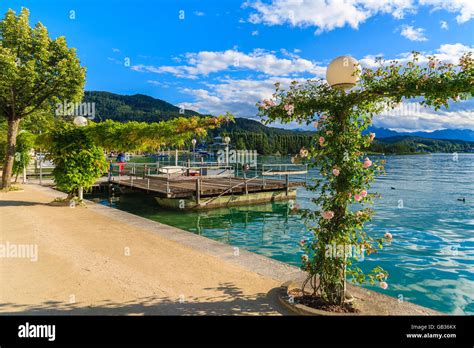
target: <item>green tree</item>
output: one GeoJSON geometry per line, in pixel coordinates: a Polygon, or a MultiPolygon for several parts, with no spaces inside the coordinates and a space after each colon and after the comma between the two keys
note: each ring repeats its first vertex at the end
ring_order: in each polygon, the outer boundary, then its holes
{"type": "Polygon", "coordinates": [[[89,189],[107,170],[107,163],[103,149],[95,144],[86,127],[79,127],[67,122],[58,122],[57,126],[49,135],[48,153],[48,158],[54,162],[55,167],[53,171],[56,186],[69,194],[69,199],[77,195],[80,188],[89,189]]]}
{"type": "Polygon", "coordinates": [[[239,150],[246,150],[246,147],[245,142],[241,134],[241,137],[238,138],[236,144],[236,149],[239,150]]]}
{"type": "Polygon", "coordinates": [[[15,158],[13,168],[13,173],[16,177],[15,181],[17,181],[19,174],[23,173],[23,170],[26,169],[31,159],[30,150],[34,147],[34,143],[35,139],[34,135],[29,132],[22,130],[18,136],[17,135],[17,140],[15,158]]]}
{"type": "Polygon", "coordinates": [[[53,40],[49,36],[47,29],[41,23],[37,23],[33,28],[29,25],[29,10],[24,7],[18,17],[13,10],[9,9],[0,24],[0,117],[6,118],[8,122],[7,147],[3,170],[2,185],[5,190],[10,188],[15,153],[16,143],[20,120],[32,114],[52,110],[55,104],[61,101],[74,102],[81,101],[85,79],[85,69],[81,67],[74,48],[68,48],[64,37],[59,37],[53,40]]]}

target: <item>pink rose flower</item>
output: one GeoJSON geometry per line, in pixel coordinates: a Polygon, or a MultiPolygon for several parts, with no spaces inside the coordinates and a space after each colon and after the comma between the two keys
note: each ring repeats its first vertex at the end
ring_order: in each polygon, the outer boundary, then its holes
{"type": "Polygon", "coordinates": [[[325,140],[325,138],[321,136],[319,139],[319,142],[320,146],[324,146],[325,140]]]}
{"type": "Polygon", "coordinates": [[[335,167],[332,171],[332,173],[335,177],[339,176],[340,172],[340,170],[336,168],[335,167]]]}
{"type": "Polygon", "coordinates": [[[391,240],[393,237],[391,233],[387,232],[384,234],[384,236],[385,238],[391,240]]]}
{"type": "Polygon", "coordinates": [[[264,101],[263,99],[262,105],[261,103],[262,108],[267,109],[271,107],[277,106],[276,105],[276,103],[272,100],[265,99],[264,101]]]}
{"type": "Polygon", "coordinates": [[[363,197],[359,194],[355,194],[354,197],[357,202],[360,202],[358,201],[362,200],[363,197]]]}
{"type": "Polygon", "coordinates": [[[364,199],[367,195],[367,191],[366,190],[362,190],[360,193],[360,194],[364,199]]]}
{"type": "Polygon", "coordinates": [[[300,245],[302,248],[305,244],[305,240],[301,240],[299,244],[300,244],[300,245]]]}
{"type": "Polygon", "coordinates": [[[284,107],[285,111],[287,111],[287,113],[290,117],[294,112],[294,106],[290,104],[286,104],[284,107]]]}
{"type": "Polygon", "coordinates": [[[308,156],[308,150],[304,148],[302,148],[299,153],[300,155],[300,157],[304,158],[308,156]]]}
{"type": "Polygon", "coordinates": [[[323,219],[327,220],[331,220],[334,216],[334,212],[330,211],[326,211],[322,213],[322,215],[323,219]]]}
{"type": "Polygon", "coordinates": [[[370,167],[371,165],[372,167],[372,162],[367,156],[364,160],[364,168],[366,168],[366,169],[370,167]]]}
{"type": "Polygon", "coordinates": [[[380,287],[380,288],[384,289],[384,290],[388,288],[388,284],[385,282],[383,281],[379,283],[380,287]]]}

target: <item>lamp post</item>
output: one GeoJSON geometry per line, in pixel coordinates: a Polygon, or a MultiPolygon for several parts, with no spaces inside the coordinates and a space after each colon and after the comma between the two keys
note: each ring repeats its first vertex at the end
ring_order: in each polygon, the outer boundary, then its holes
{"type": "Polygon", "coordinates": [[[229,162],[229,149],[230,137],[226,136],[224,139],[225,144],[226,142],[226,166],[228,166],[229,162]]]}
{"type": "Polygon", "coordinates": [[[195,149],[195,148],[197,141],[196,139],[192,139],[193,151],[193,161],[196,162],[195,149]]]}
{"type": "MultiPolygon", "coordinates": [[[[87,126],[88,122],[87,118],[86,118],[82,116],[76,116],[73,120],[74,125],[81,127],[87,126]]],[[[83,188],[81,185],[78,189],[78,196],[79,200],[83,201],[83,188]]]]}
{"type": "MultiPolygon", "coordinates": [[[[344,93],[354,87],[357,83],[359,79],[359,73],[358,62],[353,58],[349,56],[340,56],[331,61],[326,72],[326,79],[329,85],[333,88],[341,91],[344,93]]],[[[350,301],[353,300],[352,296],[346,292],[346,270],[347,266],[346,255],[344,255],[344,260],[343,267],[335,271],[339,274],[341,280],[339,289],[334,289],[336,294],[340,291],[338,298],[341,304],[346,300],[350,301]]],[[[349,110],[341,109],[337,109],[332,112],[339,122],[340,126],[340,131],[343,135],[346,132],[349,110]]],[[[347,201],[334,205],[334,210],[336,221],[343,221],[347,208],[347,201]]],[[[342,170],[336,180],[337,190],[342,192],[347,185],[348,178],[342,170]]],[[[343,164],[347,152],[343,151],[336,160],[338,168],[344,168],[343,164]]]]}

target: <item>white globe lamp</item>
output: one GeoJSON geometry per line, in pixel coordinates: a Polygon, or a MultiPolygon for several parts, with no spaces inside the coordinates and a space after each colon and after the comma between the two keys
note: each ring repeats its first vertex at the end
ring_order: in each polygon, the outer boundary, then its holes
{"type": "Polygon", "coordinates": [[[334,88],[338,89],[347,90],[355,86],[359,80],[360,72],[357,61],[353,57],[347,56],[340,56],[332,60],[327,69],[326,74],[326,79],[329,84],[334,88]]]}
{"type": "Polygon", "coordinates": [[[74,118],[73,122],[76,126],[81,127],[86,126],[88,122],[87,118],[86,118],[82,116],[78,116],[74,118]]]}

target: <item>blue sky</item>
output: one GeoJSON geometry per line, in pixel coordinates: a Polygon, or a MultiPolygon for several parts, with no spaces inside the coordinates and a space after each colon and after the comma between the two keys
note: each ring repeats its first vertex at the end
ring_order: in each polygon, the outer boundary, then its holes
{"type": "MultiPolygon", "coordinates": [[[[100,90],[123,94],[145,94],[206,113],[218,114],[229,111],[238,116],[254,118],[256,113],[255,103],[271,94],[273,90],[272,84],[280,80],[284,85],[292,80],[324,76],[325,67],[332,58],[344,54],[352,55],[363,64],[370,65],[374,56],[381,55],[389,59],[400,58],[412,50],[438,55],[442,59],[455,61],[463,52],[474,50],[474,0],[398,0],[394,1],[372,0],[266,0],[259,1],[223,0],[67,0],[0,0],[0,13],[4,14],[9,7],[19,11],[23,5],[31,10],[31,23],[42,22],[53,37],[65,35],[70,46],[76,47],[82,64],[87,67],[87,90],[100,90]]],[[[374,121],[376,125],[402,130],[430,130],[446,128],[474,128],[474,102],[470,100],[456,105],[449,111],[416,110],[405,107],[398,112],[381,116],[374,121]]]]}

